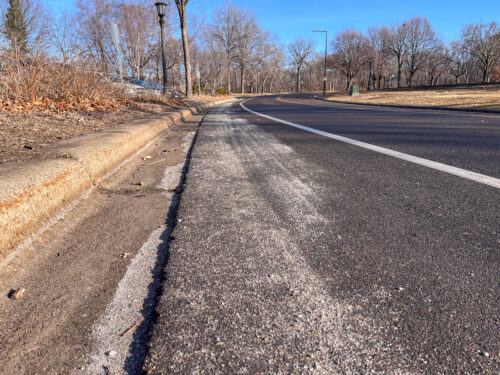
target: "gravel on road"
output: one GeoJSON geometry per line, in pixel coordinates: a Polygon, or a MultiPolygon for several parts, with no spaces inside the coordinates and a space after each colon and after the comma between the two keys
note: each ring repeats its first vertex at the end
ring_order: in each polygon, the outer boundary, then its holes
{"type": "Polygon", "coordinates": [[[149,374],[224,373],[273,374],[306,373],[331,374],[495,374],[499,372],[498,317],[498,234],[496,230],[500,202],[498,190],[453,176],[331,140],[242,112],[237,106],[225,106],[212,111],[203,122],[196,142],[172,240],[148,356],[143,369],[149,374]]]}

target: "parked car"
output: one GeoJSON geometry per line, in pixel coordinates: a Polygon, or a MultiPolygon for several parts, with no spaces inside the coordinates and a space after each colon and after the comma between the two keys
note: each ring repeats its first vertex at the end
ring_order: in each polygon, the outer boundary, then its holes
{"type": "Polygon", "coordinates": [[[159,88],[152,84],[136,78],[130,77],[125,77],[122,79],[116,76],[111,78],[112,82],[115,87],[123,89],[127,94],[132,96],[149,94],[151,93],[160,95],[162,91],[161,85],[159,88]]]}
{"type": "Polygon", "coordinates": [[[133,96],[146,94],[146,89],[142,86],[131,82],[129,78],[123,78],[123,79],[118,76],[112,76],[114,77],[110,77],[110,79],[112,86],[122,90],[128,95],[133,96]]]}
{"type": "Polygon", "coordinates": [[[163,91],[163,86],[157,83],[148,82],[148,84],[152,86],[155,89],[161,91],[163,91]]]}
{"type": "MultiPolygon", "coordinates": [[[[163,86],[157,83],[150,82],[146,82],[155,89],[161,92],[163,92],[163,86]]],[[[168,89],[167,92],[174,98],[179,98],[180,96],[179,92],[173,89],[168,89]]]]}
{"type": "Polygon", "coordinates": [[[146,90],[153,90],[153,87],[148,83],[142,80],[135,78],[127,78],[128,82],[130,82],[130,83],[141,87],[145,89],[146,90]]]}

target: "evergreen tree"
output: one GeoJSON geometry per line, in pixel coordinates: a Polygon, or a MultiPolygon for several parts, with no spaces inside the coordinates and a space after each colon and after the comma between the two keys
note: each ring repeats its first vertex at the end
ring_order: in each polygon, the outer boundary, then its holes
{"type": "Polygon", "coordinates": [[[5,21],[4,28],[6,36],[10,43],[12,49],[16,48],[23,52],[27,52],[28,48],[28,27],[22,7],[21,0],[9,0],[9,7],[7,12],[5,21]]]}

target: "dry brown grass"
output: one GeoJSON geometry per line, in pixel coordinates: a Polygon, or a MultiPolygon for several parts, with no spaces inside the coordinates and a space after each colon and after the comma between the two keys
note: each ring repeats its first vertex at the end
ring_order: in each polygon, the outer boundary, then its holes
{"type": "Polygon", "coordinates": [[[191,99],[183,98],[174,98],[170,96],[165,96],[159,95],[155,93],[148,93],[150,94],[141,95],[136,97],[132,99],[131,103],[127,104],[135,106],[141,105],[141,103],[152,104],[156,104],[169,106],[175,108],[182,108],[188,106],[194,106],[200,104],[208,103],[221,100],[230,98],[230,96],[219,95],[217,96],[199,95],[194,95],[191,99]]]}
{"type": "Polygon", "coordinates": [[[98,102],[84,101],[85,105],[73,106],[61,101],[46,100],[44,105],[37,105],[33,103],[17,104],[10,107],[0,107],[0,163],[37,159],[42,159],[50,154],[50,150],[58,145],[59,141],[85,134],[128,123],[133,120],[156,116],[182,108],[221,99],[223,97],[195,97],[191,100],[176,99],[151,94],[132,98],[123,98],[113,99],[114,106],[99,106],[98,102]]]}
{"type": "Polygon", "coordinates": [[[228,99],[232,97],[228,95],[219,95],[215,96],[203,95],[195,95],[192,100],[193,102],[197,104],[202,103],[208,103],[221,100],[228,99]]]}
{"type": "Polygon", "coordinates": [[[434,107],[460,109],[485,110],[490,111],[500,111],[500,87],[494,87],[488,86],[486,89],[483,86],[467,88],[405,91],[378,91],[361,93],[357,96],[349,96],[345,93],[338,93],[331,95],[327,95],[327,100],[364,104],[373,104],[396,105],[413,106],[434,107]]]}
{"type": "Polygon", "coordinates": [[[92,72],[91,65],[81,62],[63,65],[55,62],[41,54],[28,57],[3,51],[0,61],[0,162],[17,161],[43,157],[51,147],[56,146],[59,140],[70,138],[132,121],[173,111],[177,109],[222,99],[223,97],[196,96],[190,100],[150,94],[130,98],[99,74],[92,72]]]}
{"type": "Polygon", "coordinates": [[[16,53],[5,51],[1,55],[0,94],[0,111],[28,111],[32,110],[41,111],[82,111],[91,112],[97,110],[119,110],[120,92],[98,74],[89,71],[90,65],[84,61],[75,61],[70,64],[60,64],[41,54],[26,56],[16,53]]]}

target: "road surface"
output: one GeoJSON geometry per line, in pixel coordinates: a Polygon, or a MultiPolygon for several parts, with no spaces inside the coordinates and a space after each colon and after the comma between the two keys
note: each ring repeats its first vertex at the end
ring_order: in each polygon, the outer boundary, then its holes
{"type": "Polygon", "coordinates": [[[149,350],[144,366],[148,374],[187,373],[449,374],[498,374],[500,370],[499,309],[500,115],[372,107],[327,103],[305,96],[259,97],[212,110],[200,127],[169,248],[169,256],[149,350]]]}
{"type": "Polygon", "coordinates": [[[4,267],[0,267],[0,374],[306,374],[500,374],[499,309],[500,115],[369,107],[322,102],[305,95],[253,97],[220,107],[175,126],[158,137],[84,199],[78,203],[4,267]],[[27,289],[22,300],[8,299],[10,290],[27,289]]]}

